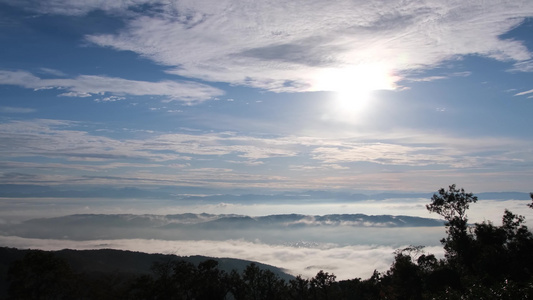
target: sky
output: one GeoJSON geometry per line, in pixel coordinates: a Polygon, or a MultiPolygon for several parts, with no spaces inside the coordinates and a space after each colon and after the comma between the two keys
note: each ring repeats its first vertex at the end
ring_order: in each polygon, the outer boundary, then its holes
{"type": "MultiPolygon", "coordinates": [[[[533,132],[531,122],[533,107],[533,4],[530,0],[438,1],[348,1],[132,0],[114,1],[92,0],[0,0],[0,186],[2,191],[19,188],[18,193],[39,186],[62,192],[68,200],[2,197],[0,205],[21,216],[37,216],[40,212],[79,213],[86,211],[141,212],[140,206],[153,213],[172,208],[168,199],[148,202],[101,197],[77,199],[80,191],[135,189],[150,192],[164,191],[176,195],[269,194],[312,191],[373,193],[432,192],[454,183],[472,192],[531,192],[533,179],[533,132]]],[[[221,212],[267,213],[281,209],[227,204],[204,205],[181,208],[199,212],[217,207],[221,212]]],[[[299,209],[314,214],[319,208],[291,207],[289,213],[299,209]]],[[[342,213],[347,206],[335,206],[326,213],[342,213]]],[[[422,204],[416,204],[422,212],[411,214],[428,216],[422,204]]],[[[390,212],[380,205],[374,213],[390,212]]],[[[347,210],[356,213],[361,206],[347,210]]],[[[0,220],[6,223],[8,212],[0,220]]]]}
{"type": "Polygon", "coordinates": [[[251,1],[1,1],[0,41],[3,46],[0,60],[1,182],[7,184],[147,186],[195,187],[219,190],[229,189],[270,190],[322,189],[434,191],[453,182],[474,191],[530,191],[532,179],[533,142],[530,117],[533,105],[532,19],[533,5],[530,1],[391,1],[385,3],[363,1],[304,1],[270,1],[266,3],[251,1]]]}

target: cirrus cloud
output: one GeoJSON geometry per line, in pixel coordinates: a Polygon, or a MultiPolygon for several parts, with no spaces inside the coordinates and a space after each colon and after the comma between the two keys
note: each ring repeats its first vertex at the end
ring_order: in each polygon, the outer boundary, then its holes
{"type": "Polygon", "coordinates": [[[103,98],[102,101],[113,101],[122,98],[123,95],[139,96],[152,95],[161,96],[168,100],[178,100],[190,103],[202,101],[224,94],[222,90],[203,84],[190,81],[175,81],[167,80],[155,82],[131,80],[121,78],[91,75],[83,75],[70,79],[61,78],[57,79],[43,79],[38,77],[27,71],[12,71],[0,70],[0,84],[9,85],[15,85],[36,90],[47,89],[55,89],[64,90],[68,91],[57,96],[72,97],[90,97],[95,95],[112,94],[113,96],[103,98]]]}
{"type": "MultiPolygon", "coordinates": [[[[402,74],[439,65],[445,61],[466,55],[478,55],[502,61],[522,62],[531,59],[531,53],[521,41],[500,38],[505,33],[533,14],[533,5],[527,1],[454,1],[450,2],[432,1],[392,1],[385,5],[364,1],[339,1],[334,4],[326,1],[292,1],[288,3],[284,1],[245,3],[230,1],[172,1],[166,5],[157,6],[157,10],[140,13],[129,19],[125,27],[116,33],[87,35],[87,40],[97,45],[136,52],[163,65],[174,67],[170,72],[182,76],[256,87],[278,92],[328,90],[328,85],[323,82],[329,74],[347,74],[346,69],[382,69],[382,75],[393,82],[387,88],[394,88],[402,74]]],[[[372,84],[361,74],[354,74],[355,85],[372,84]]]]}
{"type": "MultiPolygon", "coordinates": [[[[237,188],[245,184],[249,187],[277,189],[312,189],[318,186],[332,188],[374,187],[378,190],[389,188],[399,190],[414,189],[418,186],[437,186],[459,180],[476,187],[476,177],[483,178],[483,182],[494,182],[493,186],[511,185],[498,179],[498,173],[509,179],[518,176],[530,176],[527,167],[532,155],[531,142],[507,138],[473,138],[467,139],[421,132],[408,136],[391,134],[381,142],[365,137],[356,136],[340,138],[301,136],[253,136],[228,132],[187,131],[172,133],[143,131],[139,137],[119,138],[107,135],[93,124],[60,120],[42,120],[12,121],[0,124],[0,138],[5,142],[0,145],[0,157],[4,158],[2,183],[96,184],[190,186],[237,188]],[[296,157],[299,161],[286,164],[288,160],[296,157]],[[405,169],[400,174],[396,170],[400,167],[405,169]],[[513,145],[513,150],[509,150],[508,145],[513,145]]],[[[517,185],[518,190],[525,188],[517,185]]]]}

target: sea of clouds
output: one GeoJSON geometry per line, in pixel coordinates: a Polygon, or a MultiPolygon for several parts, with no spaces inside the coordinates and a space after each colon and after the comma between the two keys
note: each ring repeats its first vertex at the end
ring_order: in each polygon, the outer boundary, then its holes
{"type": "MultiPolygon", "coordinates": [[[[199,255],[236,258],[261,262],[279,267],[294,275],[313,276],[320,270],[336,274],[337,279],[368,278],[375,269],[381,272],[388,270],[393,260],[395,251],[413,245],[425,245],[424,251],[442,257],[443,250],[439,240],[446,235],[444,226],[414,227],[389,227],[344,223],[339,223],[320,226],[315,223],[293,228],[227,228],[218,230],[211,228],[144,228],[140,226],[114,226],[104,222],[80,226],[43,226],[42,220],[55,217],[59,220],[65,220],[62,216],[76,213],[95,214],[104,220],[114,214],[126,214],[130,216],[153,214],[153,216],[187,212],[191,213],[238,214],[242,216],[261,216],[291,211],[314,216],[334,213],[380,215],[403,215],[436,218],[425,210],[428,199],[408,199],[329,204],[323,203],[299,205],[295,204],[274,205],[264,204],[245,205],[241,204],[216,204],[179,206],[162,202],[157,206],[148,200],[135,200],[136,206],[126,205],[127,200],[105,202],[101,199],[89,206],[79,207],[69,203],[68,199],[41,199],[37,201],[26,201],[19,199],[1,202],[0,246],[53,250],[66,249],[99,249],[106,248],[181,255],[186,256],[199,255]],[[25,221],[34,218],[45,218],[35,223],[25,221]],[[39,205],[40,209],[28,209],[27,205],[39,205]],[[29,212],[33,215],[22,216],[23,212],[29,212]],[[61,205],[53,204],[61,200],[61,205]]],[[[469,214],[471,222],[491,221],[496,225],[501,224],[501,217],[505,209],[524,215],[528,221],[533,218],[531,211],[526,205],[528,201],[518,200],[499,201],[484,200],[472,205],[469,214]]]]}

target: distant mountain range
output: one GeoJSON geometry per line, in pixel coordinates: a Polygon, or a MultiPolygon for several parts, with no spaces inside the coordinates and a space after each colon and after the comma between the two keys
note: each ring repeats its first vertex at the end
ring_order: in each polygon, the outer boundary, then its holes
{"type": "MultiPolygon", "coordinates": [[[[156,189],[143,189],[135,187],[114,188],[106,187],[95,187],[91,189],[78,189],[54,187],[42,185],[32,185],[0,184],[0,197],[24,198],[29,197],[83,198],[126,198],[173,199],[185,202],[204,202],[208,203],[219,202],[248,203],[254,203],[266,201],[295,201],[300,202],[304,201],[315,202],[323,201],[348,202],[370,200],[431,198],[434,193],[382,193],[370,194],[314,190],[298,192],[284,192],[273,194],[221,194],[213,192],[209,195],[194,195],[200,192],[186,188],[178,188],[164,187],[156,189]]],[[[488,193],[475,193],[480,200],[530,200],[529,193],[515,192],[492,192],[488,193]]]]}
{"type": "Polygon", "coordinates": [[[200,214],[188,213],[184,214],[164,215],[98,214],[82,214],[51,218],[43,218],[27,220],[21,223],[0,225],[0,233],[5,236],[16,236],[30,238],[63,239],[83,240],[129,238],[152,238],[179,240],[218,239],[224,237],[228,239],[236,239],[245,238],[252,241],[254,237],[266,238],[271,232],[277,236],[281,233],[295,232],[308,233],[331,230],[353,231],[362,228],[434,227],[443,225],[443,221],[435,219],[407,216],[349,214],[337,214],[318,216],[296,214],[272,215],[256,217],[228,214],[217,215],[204,213],[200,214]]]}
{"type": "Polygon", "coordinates": [[[34,226],[77,226],[75,227],[94,225],[113,227],[178,228],[218,230],[222,229],[255,228],[278,228],[283,227],[294,228],[301,227],[334,226],[373,227],[420,227],[443,226],[443,221],[434,219],[408,216],[350,214],[334,214],[319,216],[296,214],[285,214],[254,217],[234,214],[222,214],[218,215],[202,213],[203,214],[184,213],[186,214],[160,215],[102,214],[79,214],[60,217],[32,219],[24,222],[22,224],[34,226]]]}

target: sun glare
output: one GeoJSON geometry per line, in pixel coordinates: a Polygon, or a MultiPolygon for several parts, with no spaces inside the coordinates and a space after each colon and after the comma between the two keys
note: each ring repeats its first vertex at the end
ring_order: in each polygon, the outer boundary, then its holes
{"type": "Polygon", "coordinates": [[[359,118],[364,111],[371,106],[373,101],[372,96],[373,92],[377,90],[392,90],[395,86],[395,78],[391,76],[391,72],[381,64],[367,64],[341,68],[323,70],[315,87],[320,90],[334,92],[334,97],[331,101],[330,113],[335,114],[335,119],[343,121],[354,121],[354,119],[359,118]]]}

